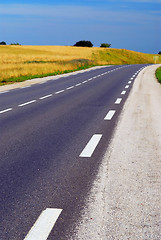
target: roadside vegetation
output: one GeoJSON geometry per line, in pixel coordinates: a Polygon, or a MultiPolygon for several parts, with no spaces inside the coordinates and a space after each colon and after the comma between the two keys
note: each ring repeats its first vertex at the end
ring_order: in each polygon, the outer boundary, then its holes
{"type": "MultiPolygon", "coordinates": [[[[154,63],[153,56],[155,55],[140,53],[123,49],[101,48],[92,47],[60,46],[32,46],[10,45],[0,45],[0,85],[8,84],[8,83],[24,81],[24,80],[47,76],[60,74],[87,68],[98,65],[125,64],[133,64],[154,63]]],[[[159,56],[158,63],[161,63],[161,56],[159,56]]]]}
{"type": "Polygon", "coordinates": [[[161,83],[161,67],[159,67],[156,71],[156,76],[159,82],[161,83]]]}
{"type": "Polygon", "coordinates": [[[111,46],[111,44],[107,43],[102,43],[100,47],[105,48],[110,48],[111,46]]]}

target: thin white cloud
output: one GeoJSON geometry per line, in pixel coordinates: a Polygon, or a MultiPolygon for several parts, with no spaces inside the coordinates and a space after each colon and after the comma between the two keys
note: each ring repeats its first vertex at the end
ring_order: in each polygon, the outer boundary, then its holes
{"type": "Polygon", "coordinates": [[[17,15],[22,16],[20,15],[39,16],[46,16],[51,17],[51,16],[55,17],[59,16],[60,17],[74,17],[78,18],[83,15],[88,13],[89,15],[94,14],[93,9],[89,7],[80,6],[60,5],[61,6],[55,5],[48,5],[42,4],[44,5],[38,4],[0,4],[0,14],[13,15],[17,15]]]}
{"type": "Polygon", "coordinates": [[[156,16],[154,11],[148,11],[148,13],[144,13],[140,12],[123,10],[111,10],[99,8],[83,6],[71,6],[67,5],[63,6],[63,5],[59,6],[49,5],[27,4],[0,4],[0,14],[3,15],[8,15],[13,16],[13,15],[26,17],[24,16],[43,17],[56,19],[57,18],[64,20],[62,19],[72,19],[81,20],[83,21],[89,19],[87,20],[92,20],[100,22],[100,21],[129,22],[137,22],[143,20],[147,20],[145,21],[158,19],[158,16],[156,16]]]}

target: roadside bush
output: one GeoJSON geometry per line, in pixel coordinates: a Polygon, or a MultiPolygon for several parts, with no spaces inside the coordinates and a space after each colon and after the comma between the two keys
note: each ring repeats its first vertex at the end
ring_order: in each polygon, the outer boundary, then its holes
{"type": "Polygon", "coordinates": [[[156,71],[156,76],[159,82],[161,83],[161,67],[159,67],[156,71]]]}

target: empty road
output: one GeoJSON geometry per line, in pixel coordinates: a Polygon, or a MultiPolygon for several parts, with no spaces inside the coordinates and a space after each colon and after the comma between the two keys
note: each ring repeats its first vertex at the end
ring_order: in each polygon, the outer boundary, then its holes
{"type": "Polygon", "coordinates": [[[122,109],[132,87],[134,81],[138,74],[146,65],[127,65],[123,66],[112,66],[104,67],[62,76],[39,83],[41,84],[30,85],[7,91],[0,91],[0,240],[37,240],[52,239],[67,240],[73,235],[75,224],[80,216],[80,212],[93,182],[96,176],[102,159],[110,141],[122,109]]]}

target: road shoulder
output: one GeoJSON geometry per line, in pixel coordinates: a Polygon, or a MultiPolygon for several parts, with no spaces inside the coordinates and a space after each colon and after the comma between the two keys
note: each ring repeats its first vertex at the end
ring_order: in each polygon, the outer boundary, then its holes
{"type": "Polygon", "coordinates": [[[106,65],[108,66],[100,66],[92,67],[87,69],[76,71],[70,73],[66,73],[58,75],[51,76],[40,78],[31,79],[20,82],[12,83],[14,84],[9,84],[1,86],[0,87],[0,93],[6,91],[15,89],[29,86],[36,84],[38,84],[48,81],[53,80],[57,80],[62,77],[67,77],[73,75],[79,74],[80,73],[87,72],[93,70],[102,68],[106,67],[110,67],[110,65],[106,65]]]}
{"type": "Polygon", "coordinates": [[[115,239],[124,240],[128,239],[135,240],[151,239],[156,240],[160,240],[160,231],[159,227],[160,215],[160,185],[161,179],[160,175],[161,161],[161,130],[160,126],[161,112],[160,104],[161,102],[161,86],[157,81],[155,77],[155,72],[157,65],[147,67],[141,71],[136,79],[129,97],[125,104],[113,138],[101,164],[97,178],[94,183],[86,202],[86,206],[82,213],[82,218],[76,227],[74,236],[70,239],[85,239],[100,240],[115,239]]]}

